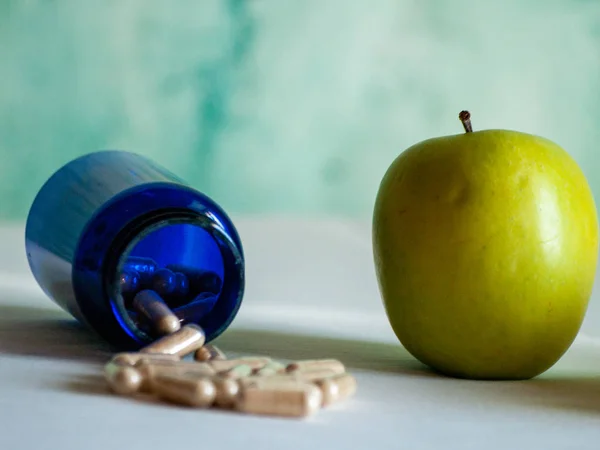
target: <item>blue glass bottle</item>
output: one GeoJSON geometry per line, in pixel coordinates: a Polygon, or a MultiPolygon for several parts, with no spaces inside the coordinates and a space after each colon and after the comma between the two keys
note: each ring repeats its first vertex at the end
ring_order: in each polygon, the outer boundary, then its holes
{"type": "Polygon", "coordinates": [[[120,351],[134,351],[157,339],[138,320],[130,305],[132,296],[141,289],[151,288],[155,272],[161,271],[160,285],[168,295],[164,299],[182,321],[200,325],[205,331],[208,342],[220,335],[231,323],[239,309],[244,293],[244,256],[240,238],[230,218],[216,203],[149,159],[129,152],[108,150],[87,154],[68,163],[52,175],[37,194],[28,215],[25,236],[27,257],[34,277],[47,295],[77,319],[87,325],[120,351]],[[186,305],[204,297],[212,299],[201,311],[195,305],[193,314],[186,315],[186,305]],[[186,275],[169,271],[166,266],[185,269],[195,282],[188,283],[186,275]],[[171,280],[177,284],[172,287],[164,285],[171,280]],[[210,295],[201,296],[203,289],[210,291],[210,295]]]}

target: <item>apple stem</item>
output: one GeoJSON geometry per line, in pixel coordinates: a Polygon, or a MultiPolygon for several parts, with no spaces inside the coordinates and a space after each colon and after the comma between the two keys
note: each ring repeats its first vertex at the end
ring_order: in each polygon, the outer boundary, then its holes
{"type": "Polygon", "coordinates": [[[466,133],[470,133],[473,132],[472,126],[471,124],[470,115],[469,111],[464,110],[459,113],[459,119],[460,119],[462,123],[466,133]]]}

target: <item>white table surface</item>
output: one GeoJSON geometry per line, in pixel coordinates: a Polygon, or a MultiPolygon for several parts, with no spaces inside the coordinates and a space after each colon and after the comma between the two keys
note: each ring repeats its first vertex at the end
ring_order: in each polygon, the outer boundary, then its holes
{"type": "Polygon", "coordinates": [[[110,446],[133,449],[333,449],[474,449],[600,449],[600,338],[600,300],[595,292],[584,327],[574,345],[556,366],[538,379],[522,382],[482,382],[454,380],[430,373],[400,347],[387,322],[375,283],[368,225],[331,220],[240,218],[236,219],[247,253],[248,292],[238,318],[217,343],[227,352],[266,355],[284,359],[332,357],[342,360],[359,381],[356,397],[304,420],[258,417],[218,411],[194,410],[110,395],[101,377],[102,366],[110,356],[102,342],[75,322],[41,293],[26,266],[22,226],[0,226],[0,450],[104,450],[110,446]]]}

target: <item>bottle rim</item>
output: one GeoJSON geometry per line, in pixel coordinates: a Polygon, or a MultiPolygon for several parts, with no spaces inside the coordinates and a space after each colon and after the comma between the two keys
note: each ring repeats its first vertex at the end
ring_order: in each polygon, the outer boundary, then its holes
{"type": "Polygon", "coordinates": [[[224,266],[224,274],[222,288],[215,308],[198,323],[205,329],[207,343],[219,336],[233,321],[241,305],[245,286],[244,261],[243,249],[236,229],[226,213],[207,196],[187,186],[168,182],[159,182],[141,185],[122,192],[105,204],[88,223],[79,240],[72,268],[73,287],[77,304],[90,326],[107,341],[123,350],[136,350],[150,343],[149,336],[139,333],[124,317],[114,296],[114,278],[121,257],[133,240],[146,229],[166,220],[194,223],[208,232],[218,246],[224,266]]]}

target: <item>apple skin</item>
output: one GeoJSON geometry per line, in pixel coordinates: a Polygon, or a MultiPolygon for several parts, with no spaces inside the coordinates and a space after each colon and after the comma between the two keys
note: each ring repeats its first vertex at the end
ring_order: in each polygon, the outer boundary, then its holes
{"type": "Polygon", "coordinates": [[[449,376],[470,379],[505,380],[529,379],[543,373],[557,362],[571,345],[583,322],[594,282],[598,253],[598,220],[594,199],[586,179],[576,162],[559,145],[540,137],[508,130],[485,130],[426,140],[407,149],[394,160],[383,178],[377,194],[373,216],[373,245],[376,273],[387,316],[398,339],[413,356],[436,371],[449,376]]]}

